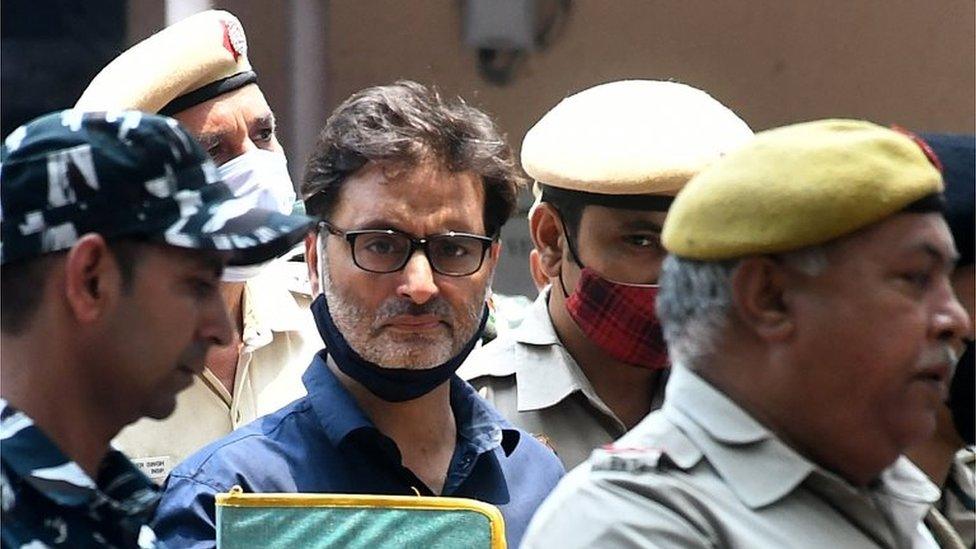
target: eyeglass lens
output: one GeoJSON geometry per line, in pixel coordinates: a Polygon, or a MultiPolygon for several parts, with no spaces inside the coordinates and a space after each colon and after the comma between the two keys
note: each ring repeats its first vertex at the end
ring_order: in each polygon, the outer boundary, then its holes
{"type": "MultiPolygon", "coordinates": [[[[353,248],[354,261],[363,269],[379,272],[391,272],[402,268],[409,258],[411,250],[411,240],[402,234],[375,233],[357,234],[353,248]]],[[[428,238],[426,253],[434,270],[445,274],[464,275],[474,272],[480,267],[484,252],[484,246],[481,240],[461,235],[446,235],[428,238]]]]}

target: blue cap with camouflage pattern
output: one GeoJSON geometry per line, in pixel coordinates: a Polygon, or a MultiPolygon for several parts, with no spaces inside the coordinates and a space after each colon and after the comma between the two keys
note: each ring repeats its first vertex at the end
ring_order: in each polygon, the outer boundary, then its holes
{"type": "Polygon", "coordinates": [[[220,178],[216,167],[195,140],[172,118],[133,111],[97,112],[66,110],[45,115],[18,128],[7,137],[0,151],[0,263],[6,264],[70,248],[82,234],[96,232],[107,238],[138,237],[183,248],[228,251],[230,265],[241,265],[262,262],[283,254],[304,237],[313,222],[308,217],[252,208],[248,202],[237,200],[220,178]]]}

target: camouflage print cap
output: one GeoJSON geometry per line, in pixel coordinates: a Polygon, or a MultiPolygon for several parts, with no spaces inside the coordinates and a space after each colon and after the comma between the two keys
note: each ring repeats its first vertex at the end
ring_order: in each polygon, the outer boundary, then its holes
{"type": "Polygon", "coordinates": [[[108,239],[119,237],[139,237],[177,247],[230,252],[229,264],[238,265],[262,262],[283,254],[305,236],[313,221],[307,217],[251,208],[246,202],[234,199],[231,190],[219,179],[218,171],[205,152],[177,121],[170,118],[136,111],[90,112],[68,110],[44,115],[13,131],[0,148],[0,262],[6,264],[70,248],[82,234],[97,233],[108,239]]]}

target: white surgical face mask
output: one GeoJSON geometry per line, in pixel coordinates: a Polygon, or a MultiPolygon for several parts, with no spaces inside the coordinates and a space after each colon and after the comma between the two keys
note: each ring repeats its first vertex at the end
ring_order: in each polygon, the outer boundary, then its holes
{"type": "Polygon", "coordinates": [[[255,149],[225,163],[218,168],[220,177],[228,186],[237,198],[248,200],[253,207],[273,210],[285,214],[290,214],[296,198],[295,190],[287,169],[287,161],[283,153],[259,149],[255,149]]]}
{"type": "MultiPolygon", "coordinates": [[[[218,168],[221,179],[226,183],[237,199],[247,202],[251,207],[272,210],[286,215],[291,213],[296,197],[295,190],[287,169],[287,161],[283,153],[259,149],[254,149],[227,162],[218,168]]],[[[225,270],[221,279],[226,282],[243,282],[260,274],[271,261],[257,265],[239,266],[229,266],[225,270]]]]}

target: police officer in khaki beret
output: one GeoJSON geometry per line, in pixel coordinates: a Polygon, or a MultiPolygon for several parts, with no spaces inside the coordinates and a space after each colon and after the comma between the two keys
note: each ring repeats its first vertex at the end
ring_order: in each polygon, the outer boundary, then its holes
{"type": "Polygon", "coordinates": [[[676,199],[664,227],[663,244],[670,254],[664,263],[657,309],[674,364],[663,407],[612,446],[598,451],[563,481],[537,513],[523,546],[596,547],[936,547],[936,542],[921,521],[940,492],[901,452],[932,434],[961,340],[970,330],[967,315],[953,293],[949,276],[958,254],[941,214],[943,181],[926,147],[904,134],[862,121],[826,120],[767,130],[693,179],[676,199]]]}
{"type": "Polygon", "coordinates": [[[659,242],[662,224],[676,192],[700,169],[752,137],[752,132],[739,117],[701,90],[675,82],[632,80],[603,84],[570,96],[547,113],[527,134],[522,145],[522,166],[541,189],[541,198],[530,219],[530,229],[541,269],[552,287],[542,292],[519,327],[476,352],[460,371],[512,421],[551,445],[568,469],[585,460],[592,449],[615,440],[661,403],[669,361],[654,309],[658,275],[665,253],[659,242]]]}
{"type": "MultiPolygon", "coordinates": [[[[221,175],[237,196],[249,200],[256,206],[290,214],[296,197],[283,152],[276,136],[275,118],[257,83],[257,77],[248,60],[246,38],[240,22],[228,12],[206,10],[166,28],[122,53],[96,76],[77,102],[76,108],[92,110],[127,108],[170,115],[180,121],[200,142],[219,167],[221,175]]],[[[220,290],[237,328],[231,344],[213,349],[206,358],[207,367],[180,396],[176,412],[165,421],[143,420],[122,432],[115,442],[154,480],[161,483],[174,465],[205,444],[266,413],[271,412],[306,393],[299,377],[321,344],[308,311],[311,298],[303,265],[279,260],[256,266],[227,269],[220,290]]]]}

